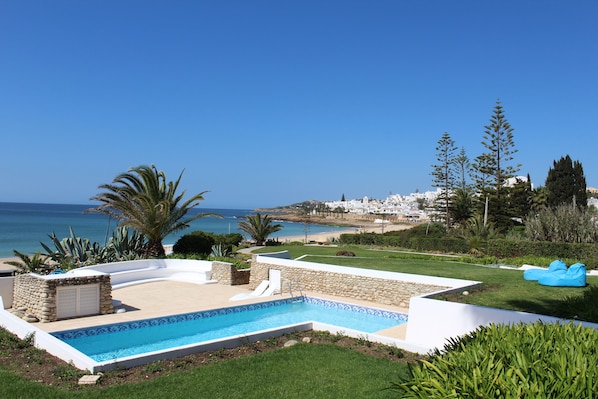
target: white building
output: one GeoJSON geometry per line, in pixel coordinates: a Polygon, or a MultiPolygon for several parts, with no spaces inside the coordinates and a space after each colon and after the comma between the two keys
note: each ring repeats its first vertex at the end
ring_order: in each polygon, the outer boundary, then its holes
{"type": "Polygon", "coordinates": [[[392,194],[383,200],[371,199],[367,196],[361,199],[356,199],[344,201],[328,201],[324,204],[331,209],[343,208],[346,213],[362,215],[369,214],[377,214],[397,216],[400,219],[405,219],[411,221],[416,221],[427,220],[428,216],[425,211],[420,209],[422,201],[425,206],[431,205],[439,194],[440,188],[435,191],[428,191],[421,193],[412,193],[405,196],[398,194],[392,194]]]}

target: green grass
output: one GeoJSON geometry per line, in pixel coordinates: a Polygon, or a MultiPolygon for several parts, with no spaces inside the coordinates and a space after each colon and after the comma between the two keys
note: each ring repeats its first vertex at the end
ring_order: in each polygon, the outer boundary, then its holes
{"type": "MultiPolygon", "coordinates": [[[[288,250],[293,258],[306,255],[302,260],[312,262],[379,270],[480,281],[484,283],[483,291],[470,296],[450,297],[465,303],[511,310],[528,312],[567,318],[575,316],[567,306],[567,302],[581,297],[593,288],[598,288],[598,277],[587,277],[588,286],[584,288],[558,287],[541,286],[536,282],[524,280],[522,271],[457,262],[457,257],[429,255],[421,255],[390,250],[375,250],[362,247],[288,246],[276,247],[276,250],[288,250]],[[334,256],[340,249],[354,252],[357,257],[340,257],[334,256]]],[[[587,319],[583,320],[598,322],[598,320],[587,319]]]]}
{"type": "Polygon", "coordinates": [[[105,388],[97,387],[86,387],[77,391],[68,391],[39,384],[0,370],[0,397],[5,398],[150,398],[225,398],[229,399],[272,398],[365,398],[391,398],[397,396],[385,388],[400,375],[406,375],[407,365],[366,355],[328,344],[300,344],[292,347],[214,364],[136,384],[129,384],[105,388]]]}

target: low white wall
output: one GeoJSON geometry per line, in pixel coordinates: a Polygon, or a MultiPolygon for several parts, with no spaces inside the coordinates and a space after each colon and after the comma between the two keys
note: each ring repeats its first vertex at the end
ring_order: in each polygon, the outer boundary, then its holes
{"type": "Polygon", "coordinates": [[[12,307],[13,300],[14,294],[14,282],[15,276],[11,276],[9,277],[0,277],[0,295],[4,302],[3,309],[7,309],[12,307]]]}
{"type": "Polygon", "coordinates": [[[150,281],[169,280],[181,281],[202,284],[210,281],[211,277],[212,261],[177,259],[150,259],[146,260],[140,260],[100,264],[74,269],[65,274],[83,274],[97,272],[106,273],[110,274],[112,288],[116,289],[131,285],[150,281]]]}
{"type": "MultiPolygon", "coordinates": [[[[485,307],[445,301],[421,297],[413,297],[410,302],[409,309],[409,318],[406,331],[406,341],[410,343],[431,349],[437,348],[442,349],[449,338],[455,338],[473,331],[479,327],[491,324],[515,324],[520,322],[529,323],[541,320],[547,323],[554,323],[564,320],[554,317],[485,307]]],[[[582,322],[584,326],[598,328],[598,324],[594,323],[582,322]]]]}
{"type": "Polygon", "coordinates": [[[23,339],[31,335],[34,337],[34,345],[67,362],[72,362],[77,369],[93,371],[96,365],[95,361],[77,350],[46,332],[27,322],[13,315],[4,309],[3,298],[0,296],[0,326],[13,333],[21,339],[23,339]]]}
{"type": "Polygon", "coordinates": [[[152,268],[190,268],[190,267],[205,271],[211,270],[212,262],[203,260],[175,259],[148,259],[144,260],[139,260],[109,263],[105,263],[78,268],[73,270],[94,270],[106,273],[111,273],[137,269],[152,268]]]}

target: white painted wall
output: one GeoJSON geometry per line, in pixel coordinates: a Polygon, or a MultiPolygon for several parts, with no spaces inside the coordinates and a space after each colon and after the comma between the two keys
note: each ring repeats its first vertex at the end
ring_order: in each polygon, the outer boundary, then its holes
{"type": "Polygon", "coordinates": [[[131,285],[152,281],[167,280],[181,281],[200,284],[211,282],[212,261],[180,259],[149,259],[147,260],[141,260],[107,263],[78,268],[58,276],[83,275],[96,273],[106,273],[110,274],[112,287],[116,289],[131,285]]]}
{"type": "Polygon", "coordinates": [[[121,271],[144,269],[175,268],[195,268],[201,270],[207,271],[211,270],[212,261],[180,259],[146,259],[144,260],[140,260],[106,263],[83,267],[72,270],[75,271],[92,270],[106,273],[123,272],[121,271]]]}
{"type": "Polygon", "coordinates": [[[4,302],[3,309],[7,309],[12,307],[14,292],[14,275],[9,277],[0,277],[0,296],[4,302]]]}
{"type": "MultiPolygon", "coordinates": [[[[518,312],[472,305],[451,302],[421,297],[413,297],[410,302],[409,309],[409,318],[406,331],[406,341],[419,346],[442,349],[449,338],[458,337],[475,330],[480,326],[492,324],[515,324],[521,322],[528,323],[540,320],[549,323],[555,323],[563,320],[558,318],[522,312],[518,312]]],[[[598,328],[598,324],[594,323],[582,322],[584,326],[598,328]]]]}

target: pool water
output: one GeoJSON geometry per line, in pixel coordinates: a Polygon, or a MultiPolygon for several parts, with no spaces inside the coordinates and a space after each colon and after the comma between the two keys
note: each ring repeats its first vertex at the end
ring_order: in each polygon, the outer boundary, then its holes
{"type": "Polygon", "coordinates": [[[56,332],[51,334],[98,362],[112,360],[211,340],[220,339],[293,324],[314,321],[330,324],[340,327],[370,333],[397,326],[407,321],[407,315],[400,313],[308,297],[304,297],[303,301],[299,302],[288,299],[185,314],[89,328],[56,332]]]}

